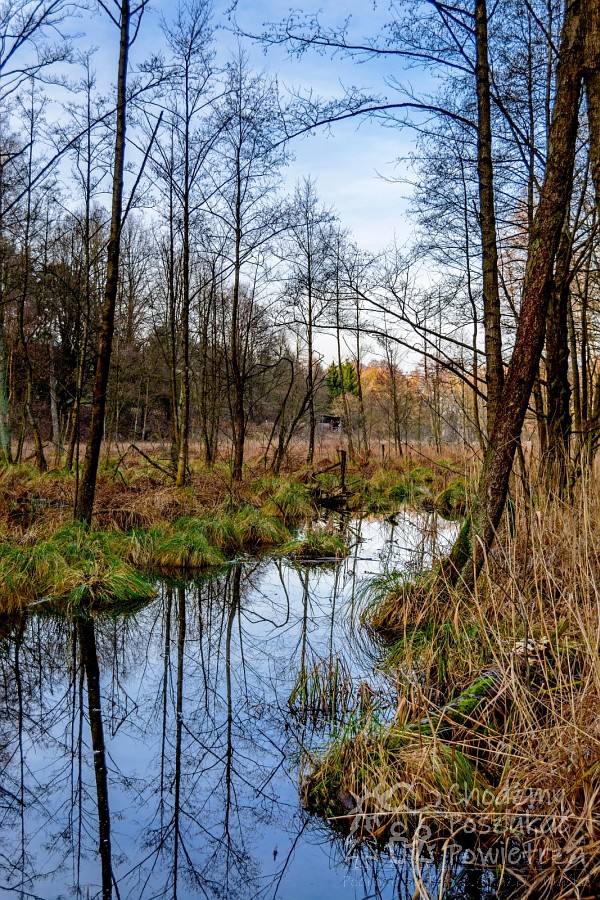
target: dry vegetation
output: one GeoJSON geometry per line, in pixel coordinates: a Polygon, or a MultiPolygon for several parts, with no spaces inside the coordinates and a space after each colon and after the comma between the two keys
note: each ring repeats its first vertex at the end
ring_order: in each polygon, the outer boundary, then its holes
{"type": "Polygon", "coordinates": [[[208,468],[192,462],[188,486],[177,489],[160,454],[145,459],[132,452],[107,461],[98,481],[96,512],[91,532],[72,524],[76,475],[55,468],[42,475],[29,466],[7,467],[0,475],[0,604],[5,611],[42,599],[66,603],[67,607],[143,601],[152,596],[151,584],[138,574],[155,572],[184,573],[215,567],[243,552],[257,553],[269,549],[298,560],[342,559],[348,551],[344,541],[330,529],[311,527],[322,502],[342,503],[358,510],[389,510],[403,500],[432,503],[466,466],[459,458],[435,460],[422,451],[384,465],[349,465],[345,491],[341,490],[339,470],[328,456],[320,459],[313,470],[290,457],[285,473],[274,476],[259,459],[247,465],[242,483],[233,482],[230,467],[222,462],[208,468]]]}
{"type": "Polygon", "coordinates": [[[473,593],[448,588],[430,574],[411,584],[397,575],[395,582],[378,580],[371,586],[364,612],[365,625],[385,630],[384,665],[397,683],[397,709],[346,724],[323,752],[309,760],[302,785],[306,805],[344,822],[358,835],[386,839],[392,826],[409,836],[428,830],[444,855],[454,843],[478,847],[483,861],[519,879],[519,896],[596,897],[600,888],[600,653],[600,491],[596,478],[579,485],[571,503],[543,498],[531,503],[517,491],[515,528],[505,527],[473,593]]]}
{"type": "MultiPolygon", "coordinates": [[[[523,493],[516,481],[510,513],[473,593],[454,589],[444,582],[443,568],[411,578],[401,573],[372,580],[364,594],[363,623],[380,642],[383,666],[396,689],[397,703],[393,710],[380,703],[355,705],[343,665],[330,670],[317,660],[290,705],[338,725],[329,746],[307,759],[302,788],[305,805],[352,829],[355,837],[385,839],[398,827],[407,836],[429,834],[443,856],[453,845],[477,845],[483,860],[521,880],[521,895],[596,896],[600,879],[600,727],[597,714],[600,700],[600,487],[592,477],[567,501],[523,493]],[[339,721],[334,714],[338,703],[348,707],[339,721]]],[[[271,549],[298,559],[340,558],[347,550],[336,534],[309,526],[323,497],[340,497],[339,477],[330,458],[320,459],[313,472],[294,461],[276,478],[258,461],[248,466],[242,484],[235,485],[225,464],[207,470],[193,463],[191,485],[180,491],[154,466],[130,458],[108,463],[100,478],[98,512],[93,532],[71,525],[74,477],[58,469],[41,476],[28,467],[6,469],[0,477],[0,601],[5,612],[41,599],[70,608],[142,603],[152,594],[152,582],[139,571],[187,571],[219,565],[239,553],[271,549]]],[[[421,451],[384,465],[349,466],[347,480],[349,504],[367,510],[387,510],[400,501],[434,505],[448,513],[463,511],[468,503],[470,464],[457,456],[437,460],[433,454],[421,451]]]]}

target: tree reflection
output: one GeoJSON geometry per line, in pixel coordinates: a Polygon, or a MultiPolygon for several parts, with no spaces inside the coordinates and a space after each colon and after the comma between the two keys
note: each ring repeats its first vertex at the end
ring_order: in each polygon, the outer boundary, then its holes
{"type": "MultiPolygon", "coordinates": [[[[282,561],[234,562],[218,574],[188,584],[165,584],[157,600],[131,617],[69,620],[37,614],[0,636],[0,823],[3,839],[0,849],[0,890],[47,897],[188,897],[237,898],[285,896],[304,865],[317,866],[323,897],[344,896],[344,878],[359,876],[355,865],[349,870],[342,842],[299,809],[297,794],[298,743],[308,737],[290,727],[287,699],[298,670],[311,659],[347,652],[359,680],[372,665],[354,645],[346,624],[357,582],[380,552],[393,555],[388,542],[402,531],[390,523],[379,527],[377,547],[360,543],[376,526],[354,524],[354,552],[338,568],[296,567],[282,561]]],[[[359,875],[374,896],[401,897],[397,872],[374,860],[359,875]]]]}
{"type": "Polygon", "coordinates": [[[79,640],[82,668],[85,674],[87,692],[89,721],[92,744],[96,789],[100,862],[101,860],[102,894],[103,900],[112,900],[112,872],[111,837],[108,786],[100,680],[100,673],[97,652],[94,620],[82,617],[77,620],[77,631],[79,640]]]}

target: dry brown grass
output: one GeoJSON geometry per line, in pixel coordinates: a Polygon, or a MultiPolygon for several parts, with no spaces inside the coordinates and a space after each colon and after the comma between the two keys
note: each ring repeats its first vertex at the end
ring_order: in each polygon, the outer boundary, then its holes
{"type": "MultiPolygon", "coordinates": [[[[243,482],[233,484],[227,458],[228,448],[225,443],[220,449],[218,462],[208,468],[199,460],[201,447],[191,445],[190,484],[184,489],[176,489],[167,472],[170,466],[166,447],[160,444],[142,444],[141,448],[159,467],[154,466],[132,448],[116,447],[108,461],[104,451],[97,485],[94,526],[97,530],[124,530],[149,527],[159,521],[170,522],[182,516],[192,516],[221,507],[245,504],[262,506],[271,501],[285,479],[314,486],[313,474],[335,465],[339,460],[340,437],[326,433],[318,442],[314,468],[306,465],[307,448],[303,442],[293,444],[284,463],[280,478],[273,480],[264,462],[265,439],[254,437],[249,440],[243,482]]],[[[26,532],[44,535],[72,520],[76,477],[62,469],[52,469],[42,476],[30,465],[6,468],[0,474],[0,533],[19,535],[26,532]]],[[[369,484],[377,491],[386,484],[409,478],[413,471],[432,472],[431,494],[435,495],[460,475],[469,475],[478,463],[455,448],[446,448],[441,459],[431,447],[420,444],[398,458],[386,456],[384,464],[374,456],[371,461],[349,462],[347,475],[350,482],[362,486],[369,484]]],[[[335,470],[328,477],[337,484],[338,476],[335,470]]]]}
{"type": "Polygon", "coordinates": [[[355,796],[365,823],[388,833],[392,821],[414,829],[423,824],[447,846],[471,832],[485,859],[497,861],[522,882],[518,896],[591,897],[600,896],[600,521],[600,489],[594,477],[579,485],[571,504],[542,497],[533,508],[518,494],[514,534],[506,525],[473,593],[467,596],[444,588],[433,593],[422,579],[413,595],[397,583],[393,600],[398,605],[396,642],[388,649],[387,665],[398,682],[398,709],[393,721],[370,721],[338,736],[323,755],[312,760],[305,786],[306,802],[356,825],[356,810],[349,814],[343,798],[355,796]],[[494,672],[495,695],[463,721],[457,724],[445,706],[482,672],[494,672]]]}

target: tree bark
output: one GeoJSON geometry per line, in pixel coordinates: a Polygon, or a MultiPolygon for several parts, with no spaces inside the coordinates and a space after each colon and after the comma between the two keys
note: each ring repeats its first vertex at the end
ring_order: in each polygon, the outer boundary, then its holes
{"type": "Polygon", "coordinates": [[[241,160],[239,150],[236,159],[235,239],[234,258],[234,279],[232,301],[230,347],[233,384],[233,415],[232,420],[233,442],[233,463],[232,476],[234,481],[238,482],[242,480],[245,443],[245,432],[246,428],[245,413],[245,376],[240,333],[240,294],[242,223],[241,201],[242,191],[242,179],[241,160]]]}
{"type": "Polygon", "coordinates": [[[185,113],[183,138],[184,142],[184,175],[183,194],[182,275],[181,342],[180,420],[179,425],[178,458],[176,482],[177,487],[183,487],[187,479],[189,448],[190,386],[189,343],[190,289],[190,143],[189,60],[186,59],[184,90],[185,113]]]}
{"type": "MultiPolygon", "coordinates": [[[[491,548],[504,509],[512,466],[543,348],[547,313],[554,285],[553,270],[560,237],[569,205],[572,186],[577,133],[582,65],[582,43],[581,10],[579,0],[567,5],[560,46],[560,59],[557,70],[555,99],[549,137],[549,148],[545,175],[530,237],[522,302],[514,349],[485,457],[471,519],[471,551],[461,568],[464,579],[469,584],[480,570],[486,553],[491,548]]],[[[464,534],[453,550],[453,554],[460,560],[464,544],[464,534]]]]}
{"type": "Polygon", "coordinates": [[[536,414],[539,449],[540,460],[544,460],[547,455],[548,444],[547,421],[541,382],[541,374],[538,367],[538,372],[534,381],[533,391],[534,405],[536,414]]]}
{"type": "Polygon", "coordinates": [[[584,48],[584,78],[589,127],[589,144],[590,164],[596,199],[597,212],[600,218],[600,0],[584,0],[582,11],[584,22],[585,43],[584,48]]]}
{"type": "Polygon", "coordinates": [[[81,659],[86,678],[88,701],[88,708],[92,745],[96,786],[99,833],[99,851],[102,875],[102,900],[112,900],[112,867],[110,821],[106,754],[101,706],[100,675],[96,643],[94,620],[80,617],[77,622],[81,659]]]}
{"type": "Polygon", "coordinates": [[[4,337],[4,317],[3,300],[0,295],[0,464],[5,465],[12,463],[8,387],[7,349],[4,337]]]}
{"type": "Polygon", "coordinates": [[[547,482],[552,491],[560,495],[566,486],[572,420],[570,407],[571,391],[569,380],[569,340],[567,316],[568,312],[570,281],[571,242],[569,228],[565,227],[562,232],[556,259],[554,288],[550,297],[547,320],[546,333],[547,428],[548,444],[548,451],[544,469],[547,482]]]}
{"type": "Polygon", "coordinates": [[[116,131],[115,140],[110,237],[108,244],[106,277],[104,299],[101,316],[92,398],[91,419],[82,476],[75,508],[75,519],[90,525],[92,519],[99,459],[104,430],[104,424],[114,329],[115,310],[117,297],[122,220],[122,209],[126,124],[126,100],[130,13],[129,0],[121,0],[120,42],[118,73],[116,131]]]}
{"type": "Polygon", "coordinates": [[[476,76],[478,119],[477,155],[482,253],[483,303],[484,319],[487,396],[487,427],[488,435],[492,433],[504,383],[504,372],[502,358],[502,345],[495,208],[494,201],[494,176],[493,167],[489,61],[488,57],[487,0],[475,0],[476,76]]]}

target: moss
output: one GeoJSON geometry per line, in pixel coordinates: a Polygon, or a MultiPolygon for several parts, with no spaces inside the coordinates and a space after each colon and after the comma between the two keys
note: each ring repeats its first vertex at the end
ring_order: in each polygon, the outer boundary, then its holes
{"type": "Polygon", "coordinates": [[[464,567],[472,558],[472,545],[471,541],[472,533],[472,526],[471,517],[467,516],[461,527],[450,554],[441,564],[441,571],[449,573],[451,578],[454,579],[455,574],[461,572],[464,567]]]}

